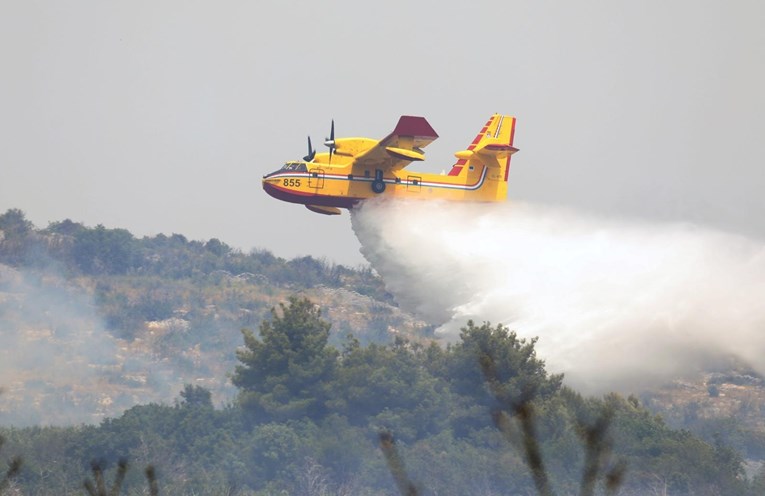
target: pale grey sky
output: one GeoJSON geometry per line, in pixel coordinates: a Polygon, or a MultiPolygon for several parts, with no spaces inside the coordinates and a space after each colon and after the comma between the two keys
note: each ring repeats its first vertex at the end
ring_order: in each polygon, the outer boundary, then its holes
{"type": "Polygon", "coordinates": [[[338,135],[385,136],[401,114],[424,115],[442,137],[427,148],[427,170],[449,169],[453,152],[465,147],[492,112],[517,115],[516,154],[510,176],[510,198],[585,208],[595,212],[663,220],[688,220],[765,239],[765,152],[765,1],[488,1],[460,2],[391,0],[372,3],[353,1],[60,1],[0,0],[0,211],[19,207],[40,227],[64,218],[128,229],[138,236],[177,232],[195,240],[216,237],[241,249],[266,248],[283,257],[310,254],[354,266],[363,261],[347,215],[329,218],[266,196],[260,186],[260,176],[304,154],[307,133],[320,143],[334,117],[338,135]]]}

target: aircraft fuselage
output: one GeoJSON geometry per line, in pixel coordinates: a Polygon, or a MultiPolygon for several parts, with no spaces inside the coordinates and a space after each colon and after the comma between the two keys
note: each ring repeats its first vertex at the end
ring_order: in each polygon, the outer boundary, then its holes
{"type": "Polygon", "coordinates": [[[392,134],[380,141],[367,138],[343,138],[329,141],[330,153],[315,154],[309,143],[309,154],[305,160],[288,162],[281,168],[264,176],[262,182],[264,190],[274,198],[293,203],[303,204],[320,213],[337,214],[340,208],[350,209],[366,199],[380,196],[394,198],[440,199],[454,201],[504,201],[507,194],[507,177],[511,155],[517,150],[512,146],[515,118],[494,114],[466,150],[455,153],[458,160],[447,175],[417,172],[405,168],[411,162],[425,159],[421,148],[438,137],[424,118],[403,116],[392,134]]]}

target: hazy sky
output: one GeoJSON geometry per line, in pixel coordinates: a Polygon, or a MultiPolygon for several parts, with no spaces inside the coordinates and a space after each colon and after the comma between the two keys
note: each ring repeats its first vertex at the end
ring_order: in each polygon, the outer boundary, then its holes
{"type": "Polygon", "coordinates": [[[330,118],[336,121],[337,135],[385,136],[401,114],[424,115],[442,137],[427,148],[427,170],[449,169],[453,152],[465,148],[492,112],[518,116],[509,198],[566,205],[603,213],[651,219],[689,220],[765,239],[765,119],[765,1],[486,1],[462,2],[389,0],[384,2],[334,1],[0,1],[0,211],[20,207],[39,228],[65,217],[91,225],[127,228],[138,236],[178,232],[194,240],[215,237],[241,249],[266,248],[283,257],[310,254],[353,265],[363,262],[347,215],[329,218],[266,196],[260,185],[262,175],[304,154],[307,133],[318,143],[328,133],[330,118]]]}

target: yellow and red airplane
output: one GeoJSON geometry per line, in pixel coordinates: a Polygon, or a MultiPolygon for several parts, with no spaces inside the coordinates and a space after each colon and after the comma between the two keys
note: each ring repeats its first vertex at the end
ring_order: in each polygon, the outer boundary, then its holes
{"type": "Polygon", "coordinates": [[[439,137],[424,117],[402,116],[392,133],[381,140],[365,138],[334,138],[334,121],[332,121],[330,137],[323,142],[330,152],[317,154],[308,137],[308,155],[301,161],[288,161],[282,168],[263,177],[263,188],[269,195],[284,201],[303,204],[310,210],[327,215],[341,214],[339,208],[351,209],[366,199],[379,196],[401,198],[416,198],[487,202],[506,200],[508,176],[511,156],[519,150],[513,146],[516,118],[495,113],[487,122],[467,149],[455,153],[457,160],[448,174],[419,173],[405,169],[411,162],[425,160],[423,148],[439,137]]]}

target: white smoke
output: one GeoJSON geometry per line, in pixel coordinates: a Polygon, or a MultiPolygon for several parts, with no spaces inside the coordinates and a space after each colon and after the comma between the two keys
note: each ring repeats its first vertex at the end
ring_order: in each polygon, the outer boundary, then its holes
{"type": "Polygon", "coordinates": [[[368,202],[351,217],[365,257],[380,274],[401,305],[440,325],[439,335],[454,340],[468,319],[506,324],[524,338],[538,336],[537,351],[552,372],[565,372],[568,383],[585,391],[634,390],[713,367],[735,356],[765,374],[765,244],[742,237],[687,224],[657,224],[596,217],[572,210],[525,204],[476,204],[392,201],[368,202]]]}
{"type": "Polygon", "coordinates": [[[0,386],[3,390],[0,396],[0,425],[28,426],[33,425],[66,425],[98,422],[106,416],[113,416],[138,403],[161,400],[180,390],[182,382],[164,381],[164,377],[178,377],[164,364],[158,364],[152,358],[128,348],[128,344],[107,332],[89,291],[77,280],[67,280],[50,267],[43,271],[18,270],[0,264],[0,386]],[[145,385],[131,377],[150,377],[145,385]]]}

